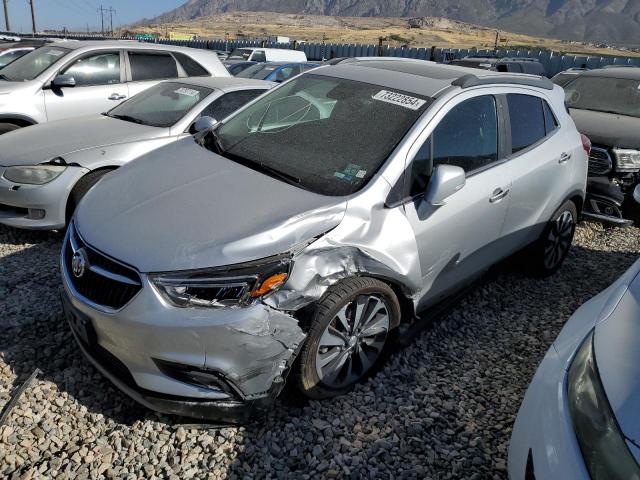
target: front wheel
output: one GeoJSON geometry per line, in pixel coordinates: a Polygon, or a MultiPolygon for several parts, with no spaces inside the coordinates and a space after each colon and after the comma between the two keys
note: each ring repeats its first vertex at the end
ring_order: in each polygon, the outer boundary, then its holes
{"type": "Polygon", "coordinates": [[[544,277],[552,275],[560,268],[569,252],[573,239],[577,222],[577,210],[575,205],[572,201],[568,201],[558,209],[549,222],[540,238],[534,245],[532,254],[530,257],[530,265],[533,271],[536,275],[544,277]]]}
{"type": "Polygon", "coordinates": [[[386,284],[376,279],[363,277],[353,277],[345,280],[331,287],[325,296],[318,302],[311,317],[307,340],[300,354],[296,377],[299,390],[308,397],[315,399],[329,398],[346,392],[365,377],[382,358],[400,320],[400,306],[394,291],[386,284]]]}
{"type": "Polygon", "coordinates": [[[90,172],[83,177],[77,182],[72,191],[67,202],[66,213],[66,223],[68,224],[72,217],[78,204],[86,194],[101,178],[112,170],[110,169],[104,169],[90,172]]]}

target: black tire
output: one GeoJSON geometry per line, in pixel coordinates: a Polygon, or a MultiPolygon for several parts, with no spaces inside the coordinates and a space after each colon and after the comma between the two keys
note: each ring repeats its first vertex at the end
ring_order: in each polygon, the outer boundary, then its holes
{"type": "MultiPolygon", "coordinates": [[[[395,334],[396,329],[400,322],[401,311],[399,302],[392,288],[384,282],[369,277],[350,277],[331,287],[314,308],[308,317],[308,337],[298,358],[295,375],[297,389],[307,397],[314,399],[330,398],[347,392],[356,384],[367,377],[384,358],[395,334]],[[359,344],[349,346],[347,341],[343,347],[333,347],[343,351],[348,358],[348,374],[344,384],[326,384],[320,377],[318,370],[319,366],[316,360],[320,354],[320,341],[332,322],[336,321],[338,313],[346,307],[348,312],[352,311],[355,318],[355,302],[364,299],[368,302],[380,299],[383,306],[378,310],[380,303],[366,303],[366,312],[376,312],[375,318],[384,318],[385,313],[377,314],[381,311],[388,312],[388,327],[382,341],[383,332],[375,335],[366,335],[364,330],[360,332],[351,332],[352,338],[362,335],[369,339],[375,338],[376,344],[383,342],[379,350],[370,346],[367,340],[360,340],[359,344]],[[359,356],[361,351],[370,363],[366,369],[359,356]],[[358,377],[351,379],[351,373],[358,377]]],[[[345,362],[337,370],[343,370],[347,363],[345,362]]],[[[383,328],[377,327],[382,332],[383,328]]]]}
{"type": "Polygon", "coordinates": [[[12,123],[0,123],[0,135],[16,130],[21,128],[20,126],[12,123]]]}
{"type": "Polygon", "coordinates": [[[528,253],[526,261],[530,270],[535,276],[542,277],[547,277],[554,274],[562,265],[571,247],[577,223],[578,216],[575,204],[571,201],[566,201],[554,214],[539,238],[528,253]],[[566,222],[570,215],[570,223],[566,222]]]}
{"type": "Polygon", "coordinates": [[[106,170],[101,170],[90,172],[80,179],[73,188],[69,196],[66,209],[66,218],[67,226],[72,217],[78,204],[86,194],[103,176],[112,171],[111,169],[104,169],[106,170]]]}

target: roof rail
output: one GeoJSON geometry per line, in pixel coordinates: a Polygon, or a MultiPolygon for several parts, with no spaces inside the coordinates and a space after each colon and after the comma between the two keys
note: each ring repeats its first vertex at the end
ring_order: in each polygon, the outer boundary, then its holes
{"type": "Polygon", "coordinates": [[[536,58],[528,57],[505,57],[500,59],[501,61],[518,62],[538,62],[540,61],[536,58]]]}
{"type": "Polygon", "coordinates": [[[504,84],[513,85],[523,85],[552,90],[554,89],[554,84],[548,78],[540,76],[541,77],[526,75],[510,75],[506,74],[477,76],[472,74],[467,74],[453,81],[450,85],[462,87],[463,89],[477,86],[486,85],[504,84]]]}
{"type": "Polygon", "coordinates": [[[640,66],[639,65],[635,65],[623,64],[625,65],[620,64],[616,65],[617,64],[610,64],[612,65],[608,65],[601,67],[604,69],[623,68],[640,68],[640,66]]]}

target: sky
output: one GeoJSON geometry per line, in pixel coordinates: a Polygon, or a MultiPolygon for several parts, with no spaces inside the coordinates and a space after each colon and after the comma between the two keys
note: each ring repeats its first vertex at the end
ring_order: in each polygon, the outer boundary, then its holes
{"type": "MultiPolygon", "coordinates": [[[[156,15],[170,10],[186,2],[186,0],[33,0],[36,14],[36,25],[38,30],[49,29],[62,29],[65,25],[69,30],[78,31],[86,31],[87,23],[92,31],[100,31],[101,25],[100,15],[97,10],[102,6],[106,9],[112,7],[116,12],[113,17],[114,27],[131,23],[144,18],[150,18],[156,15]]],[[[10,21],[12,31],[31,32],[31,20],[28,0],[8,0],[10,21]]],[[[0,30],[4,30],[4,14],[1,6],[3,1],[0,0],[0,30]]],[[[109,13],[105,13],[105,27],[108,23],[109,13]]]]}

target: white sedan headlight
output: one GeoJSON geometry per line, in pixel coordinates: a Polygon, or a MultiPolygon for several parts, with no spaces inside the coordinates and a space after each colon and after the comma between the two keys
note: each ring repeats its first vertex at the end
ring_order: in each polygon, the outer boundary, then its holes
{"type": "Polygon", "coordinates": [[[622,149],[614,148],[613,152],[617,162],[617,170],[622,171],[629,171],[631,172],[640,170],[640,151],[632,149],[622,149]]]}
{"type": "Polygon", "coordinates": [[[7,180],[16,183],[23,184],[42,185],[50,182],[62,174],[67,167],[66,166],[52,165],[36,165],[34,166],[15,166],[6,168],[3,177],[7,180]]]}

